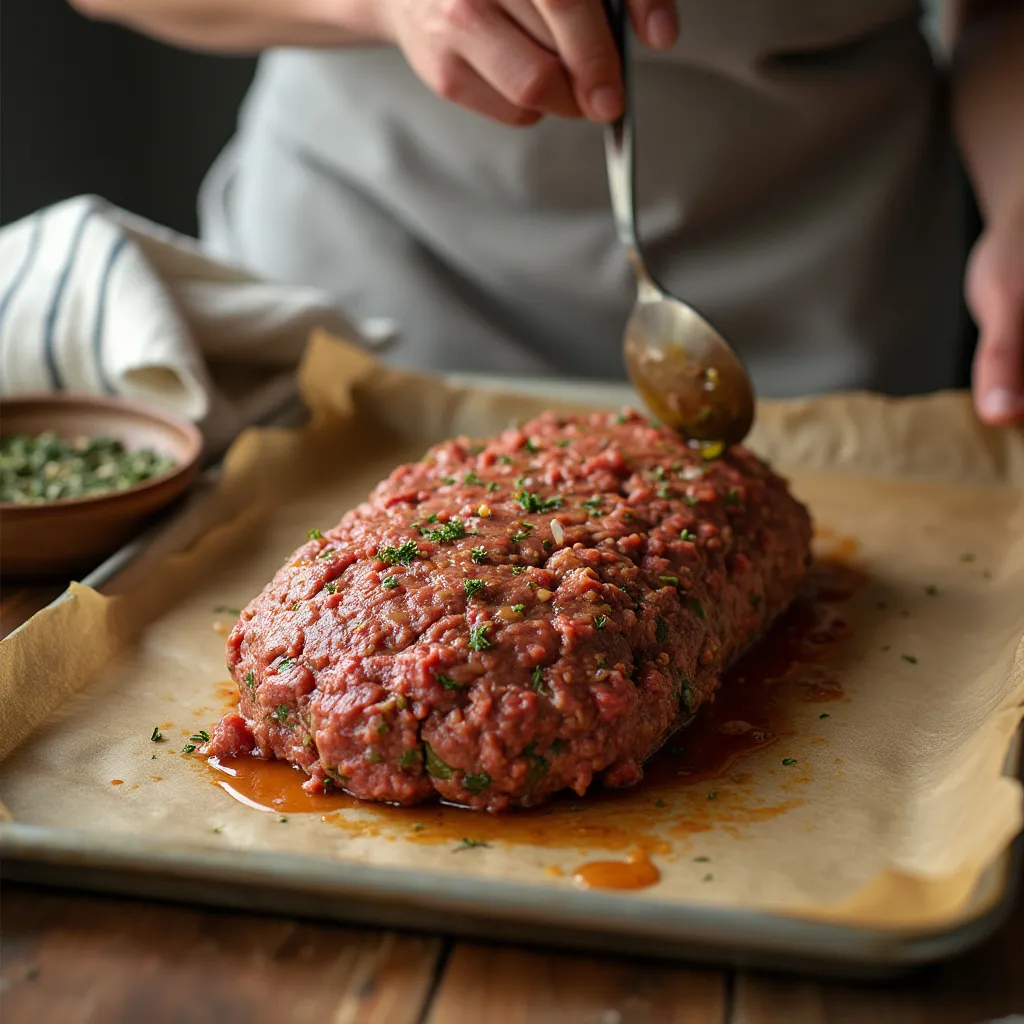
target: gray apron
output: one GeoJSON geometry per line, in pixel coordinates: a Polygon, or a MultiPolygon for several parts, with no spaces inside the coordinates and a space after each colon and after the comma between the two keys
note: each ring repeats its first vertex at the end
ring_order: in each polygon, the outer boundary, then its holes
{"type": "MultiPolygon", "coordinates": [[[[965,232],[964,206],[939,77],[920,29],[918,5],[903,0],[679,0],[681,39],[672,51],[656,56],[636,47],[636,95],[641,231],[653,269],[668,287],[695,305],[740,350],[762,395],[782,397],[850,387],[904,393],[950,386],[957,370],[965,232]]],[[[633,283],[613,231],[599,126],[549,119],[526,131],[500,126],[441,101],[416,79],[398,52],[382,49],[278,50],[264,55],[234,138],[207,178],[200,199],[202,235],[214,251],[274,279],[326,287],[354,318],[392,317],[402,333],[393,360],[426,369],[621,378],[621,333],[633,296],[633,283]]]]}

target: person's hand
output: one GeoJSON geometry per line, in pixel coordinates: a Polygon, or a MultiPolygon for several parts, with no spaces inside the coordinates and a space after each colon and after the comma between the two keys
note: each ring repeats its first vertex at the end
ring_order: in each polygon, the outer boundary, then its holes
{"type": "MultiPolygon", "coordinates": [[[[504,124],[527,126],[544,116],[583,117],[602,122],[614,120],[623,111],[619,61],[601,0],[377,0],[381,23],[419,77],[438,95],[504,124]]],[[[629,0],[632,24],[641,41],[656,50],[672,46],[677,36],[675,0],[629,0]]]]}
{"type": "Polygon", "coordinates": [[[1015,217],[992,218],[972,251],[967,270],[965,295],[979,330],[979,339],[973,366],[973,393],[978,414],[985,423],[996,426],[1024,422],[1024,205],[1015,217]]]}

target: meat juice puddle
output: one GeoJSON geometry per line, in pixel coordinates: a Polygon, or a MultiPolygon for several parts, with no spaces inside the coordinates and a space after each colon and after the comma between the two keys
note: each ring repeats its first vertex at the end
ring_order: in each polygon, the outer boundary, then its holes
{"type": "Polygon", "coordinates": [[[408,808],[373,805],[341,793],[309,794],[302,789],[305,774],[285,763],[249,757],[208,758],[215,784],[236,800],[256,810],[278,814],[314,813],[354,834],[402,839],[425,845],[455,844],[455,850],[496,842],[550,849],[604,849],[627,854],[627,859],[588,862],[575,870],[573,880],[580,888],[641,889],[658,882],[660,873],[650,857],[671,850],[665,832],[678,839],[723,827],[732,828],[777,817],[802,803],[788,800],[774,807],[754,806],[738,790],[751,776],[736,772],[738,761],[774,743],[788,731],[787,711],[795,701],[826,702],[842,698],[842,686],[827,665],[832,653],[852,632],[841,609],[867,579],[848,564],[854,542],[837,537],[828,555],[815,563],[797,599],[764,639],[751,648],[725,675],[714,702],[700,709],[693,722],[674,736],[646,765],[643,782],[629,790],[594,789],[581,798],[569,793],[536,809],[493,815],[436,803],[408,808]],[[720,793],[707,785],[715,779],[728,780],[730,788],[720,793]]]}

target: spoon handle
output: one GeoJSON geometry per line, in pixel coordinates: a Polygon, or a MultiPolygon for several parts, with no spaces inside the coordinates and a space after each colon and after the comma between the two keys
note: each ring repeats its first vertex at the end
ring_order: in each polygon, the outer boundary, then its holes
{"type": "Polygon", "coordinates": [[[634,193],[635,160],[634,149],[634,124],[631,95],[628,19],[626,0],[603,0],[613,38],[619,53],[624,100],[623,115],[617,120],[607,125],[605,132],[605,151],[611,203],[617,234],[625,249],[642,291],[653,284],[644,266],[637,233],[634,193]]]}

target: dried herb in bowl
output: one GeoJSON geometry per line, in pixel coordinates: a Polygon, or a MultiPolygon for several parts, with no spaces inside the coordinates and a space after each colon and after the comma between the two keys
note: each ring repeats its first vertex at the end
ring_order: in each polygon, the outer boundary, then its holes
{"type": "Polygon", "coordinates": [[[85,497],[128,488],[163,475],[176,467],[175,459],[148,448],[129,450],[118,440],[105,437],[80,437],[70,442],[52,431],[45,431],[35,436],[16,435],[0,440],[0,501],[27,504],[85,497]]]}

